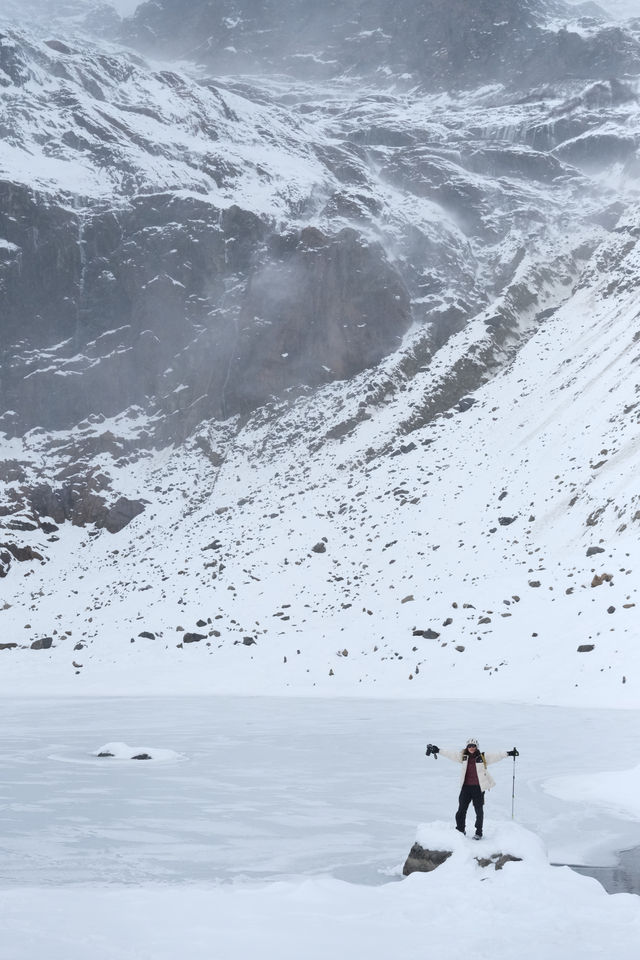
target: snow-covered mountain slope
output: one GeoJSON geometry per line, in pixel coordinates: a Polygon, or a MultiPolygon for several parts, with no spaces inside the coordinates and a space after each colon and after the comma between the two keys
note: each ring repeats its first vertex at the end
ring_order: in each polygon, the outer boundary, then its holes
{"type": "MultiPolygon", "coordinates": [[[[0,143],[1,455],[0,642],[5,689],[180,690],[491,697],[627,705],[637,702],[637,444],[639,116],[637,78],[564,80],[527,92],[497,85],[444,94],[346,82],[317,86],[290,79],[211,79],[189,68],[154,64],[106,43],[8,25],[0,41],[3,139],[0,143]]],[[[637,40],[632,27],[617,36],[627,53],[637,40]]]]}
{"type": "MultiPolygon", "coordinates": [[[[451,339],[428,370],[404,383],[393,398],[375,394],[385,381],[381,371],[352,383],[349,390],[332,386],[280,413],[259,415],[238,434],[211,424],[187,445],[117,469],[119,489],[148,501],[147,509],[116,537],[63,527],[55,544],[44,543],[40,530],[22,534],[47,560],[20,565],[20,573],[4,581],[3,637],[20,646],[5,653],[5,682],[33,688],[214,690],[467,696],[622,705],[636,704],[639,679],[638,625],[639,403],[640,317],[635,285],[640,260],[633,222],[600,249],[599,258],[615,264],[618,280],[586,274],[567,303],[534,334],[508,367],[475,393],[469,409],[447,411],[398,442],[399,426],[428,401],[436,381],[485,344],[488,330],[480,317],[451,339]],[[27,644],[44,635],[54,638],[50,651],[32,651],[27,644]]],[[[35,434],[24,441],[34,461],[46,438],[35,434]]],[[[116,473],[111,456],[97,464],[116,473]]],[[[389,361],[388,379],[401,376],[389,361]]],[[[25,448],[15,440],[17,459],[25,448]]]]}

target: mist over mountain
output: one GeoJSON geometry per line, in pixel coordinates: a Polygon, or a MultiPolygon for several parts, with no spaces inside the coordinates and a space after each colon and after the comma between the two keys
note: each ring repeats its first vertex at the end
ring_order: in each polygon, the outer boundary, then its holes
{"type": "Polygon", "coordinates": [[[273,688],[325,683],[343,669],[346,684],[401,684],[426,676],[416,644],[429,640],[429,677],[485,684],[507,662],[515,685],[551,662],[558,622],[568,645],[550,695],[574,676],[573,650],[596,645],[587,687],[610,699],[633,694],[629,665],[638,660],[629,626],[614,622],[636,605],[630,585],[640,507],[635,489],[637,415],[640,20],[614,22],[594,4],[528,2],[270,2],[145,3],[124,21],[109,4],[73,1],[3,7],[0,25],[0,575],[7,599],[0,613],[12,669],[28,678],[32,644],[48,637],[52,672],[58,679],[78,642],[99,675],[107,660],[126,670],[134,644],[132,671],[191,669],[185,649],[209,678],[209,656],[223,685],[237,683],[237,645],[247,649],[256,690],[267,665],[273,688]],[[177,637],[138,654],[140,627],[154,639],[197,634],[188,649],[177,637]],[[356,636],[358,652],[335,663],[337,636],[356,636]],[[283,671],[301,644],[311,637],[305,668],[283,671]],[[399,678],[396,667],[405,657],[417,662],[399,678]],[[593,638],[607,633],[613,646],[599,650],[593,638]]]}
{"type": "Polygon", "coordinates": [[[522,87],[541,82],[578,78],[608,78],[638,67],[638,47],[617,26],[601,24],[593,17],[590,30],[570,31],[565,24],[576,12],[558,0],[478,0],[472,3],[467,0],[434,0],[389,2],[385,0],[319,0],[311,5],[303,0],[268,0],[256,3],[233,0],[201,1],[186,5],[180,0],[149,2],[138,7],[126,35],[150,51],[189,57],[219,72],[272,72],[304,77],[393,77],[432,88],[458,88],[496,81],[522,87]]]}

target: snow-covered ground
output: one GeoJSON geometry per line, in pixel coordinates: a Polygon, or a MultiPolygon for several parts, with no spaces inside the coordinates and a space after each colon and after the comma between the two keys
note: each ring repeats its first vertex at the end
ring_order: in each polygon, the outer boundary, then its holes
{"type": "Polygon", "coordinates": [[[627,894],[608,896],[596,881],[548,862],[605,863],[617,848],[636,844],[640,805],[637,797],[622,814],[609,800],[629,776],[608,772],[625,768],[640,734],[638,713],[444,702],[208,698],[3,700],[0,706],[0,858],[0,919],[7,958],[29,960],[43,952],[52,960],[143,960],[176,960],[188,942],[190,957],[230,960],[258,953],[266,958],[342,956],[356,948],[375,960],[394,950],[408,957],[424,956],[425,942],[442,958],[537,956],[566,957],[568,943],[576,955],[632,960],[640,932],[640,898],[627,894]],[[451,825],[459,786],[455,765],[423,755],[426,741],[457,747],[474,734],[487,750],[519,746],[515,786],[515,824],[511,820],[513,762],[508,758],[492,768],[498,785],[487,797],[485,838],[479,845],[454,833],[451,825]],[[415,838],[425,845],[454,848],[452,860],[432,874],[400,879],[400,868],[415,838]],[[479,868],[472,858],[501,850],[526,858],[498,872],[479,868]],[[152,760],[130,760],[128,749],[116,749],[114,758],[96,758],[98,748],[127,743],[149,752],[152,760]],[[599,797],[582,789],[585,764],[598,773],[599,797]],[[555,796],[562,775],[566,799],[555,796]]]}
{"type": "Polygon", "coordinates": [[[639,899],[628,893],[609,898],[596,881],[573,874],[568,868],[549,868],[541,858],[507,865],[501,872],[482,872],[466,850],[432,874],[414,874],[402,884],[368,888],[325,879],[243,887],[193,888],[177,892],[166,888],[86,890],[16,891],[4,895],[0,910],[4,941],[13,960],[30,960],[39,954],[54,960],[175,960],[186,955],[193,960],[232,960],[254,956],[277,960],[323,960],[357,954],[375,960],[401,955],[409,960],[422,960],[427,948],[443,960],[492,958],[510,960],[515,956],[528,960],[566,960],[566,956],[635,960],[640,929],[639,899]]]}

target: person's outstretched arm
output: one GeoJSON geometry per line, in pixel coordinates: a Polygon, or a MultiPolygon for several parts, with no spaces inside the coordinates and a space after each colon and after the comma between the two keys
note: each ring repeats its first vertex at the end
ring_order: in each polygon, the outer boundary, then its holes
{"type": "Polygon", "coordinates": [[[462,751],[457,750],[442,749],[431,745],[431,752],[436,754],[436,756],[440,755],[455,762],[462,763],[462,751]]]}
{"type": "Polygon", "coordinates": [[[514,757],[519,756],[519,752],[515,747],[508,751],[503,751],[492,753],[484,753],[484,759],[487,764],[491,764],[506,758],[508,756],[514,757]]]}

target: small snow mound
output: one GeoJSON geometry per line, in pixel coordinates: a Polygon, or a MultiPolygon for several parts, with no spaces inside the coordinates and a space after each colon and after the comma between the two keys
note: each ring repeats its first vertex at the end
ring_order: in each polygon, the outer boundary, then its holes
{"type": "Polygon", "coordinates": [[[479,856],[491,856],[498,853],[511,855],[531,863],[542,865],[548,865],[548,854],[540,838],[534,833],[518,824],[511,821],[495,821],[485,827],[484,838],[476,843],[470,835],[464,836],[448,822],[436,821],[435,822],[419,824],[415,841],[425,850],[451,851],[453,855],[450,860],[470,861],[479,856]]]}
{"type": "Polygon", "coordinates": [[[158,762],[168,762],[184,760],[184,756],[174,751],[165,749],[153,748],[142,748],[132,747],[123,742],[111,742],[104,745],[93,752],[94,756],[102,758],[111,758],[119,760],[150,760],[158,762]]]}
{"type": "Polygon", "coordinates": [[[454,852],[459,852],[465,849],[467,845],[467,838],[453,827],[450,822],[438,821],[420,824],[417,831],[416,842],[425,849],[436,850],[448,850],[454,852]]]}

